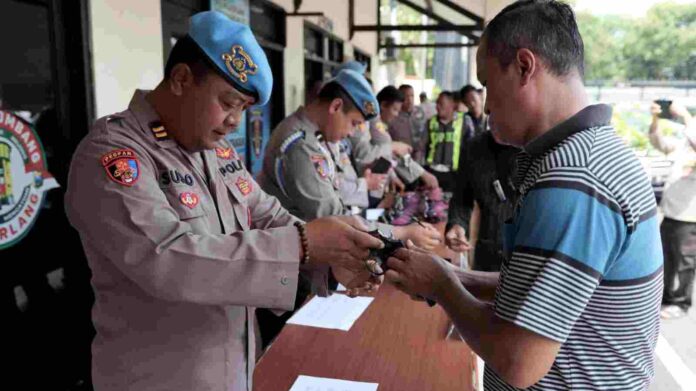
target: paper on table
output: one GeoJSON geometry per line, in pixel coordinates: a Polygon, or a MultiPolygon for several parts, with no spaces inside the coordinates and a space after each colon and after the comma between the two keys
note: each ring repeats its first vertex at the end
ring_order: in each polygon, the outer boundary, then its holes
{"type": "Polygon", "coordinates": [[[361,297],[351,298],[345,295],[339,294],[334,294],[328,297],[314,297],[290,318],[287,323],[348,331],[352,325],[365,310],[374,299],[370,297],[361,297]]]}
{"type": "Polygon", "coordinates": [[[350,381],[326,378],[315,377],[300,375],[295,382],[289,391],[376,391],[378,387],[378,383],[370,383],[350,381]]]}

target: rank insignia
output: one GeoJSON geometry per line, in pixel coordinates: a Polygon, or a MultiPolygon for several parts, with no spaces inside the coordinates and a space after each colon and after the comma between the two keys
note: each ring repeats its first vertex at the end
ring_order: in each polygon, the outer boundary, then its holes
{"type": "Polygon", "coordinates": [[[381,121],[377,121],[375,124],[375,129],[379,131],[380,132],[385,133],[387,130],[386,125],[381,121]]]}
{"type": "Polygon", "coordinates": [[[191,209],[195,208],[198,204],[200,199],[199,198],[195,193],[189,192],[184,192],[179,195],[180,202],[184,205],[191,209]]]}
{"type": "Polygon", "coordinates": [[[311,160],[313,163],[317,172],[320,176],[322,178],[326,178],[330,175],[330,170],[326,158],[325,158],[321,156],[311,156],[311,160]]]}
{"type": "Polygon", "coordinates": [[[372,116],[376,115],[375,107],[373,103],[369,101],[365,101],[363,105],[364,110],[366,115],[368,116],[372,116]]]}
{"type": "Polygon", "coordinates": [[[126,186],[132,186],[136,183],[139,176],[139,162],[137,157],[133,151],[129,149],[118,149],[110,152],[102,156],[101,163],[110,179],[118,184],[126,186]]]}
{"type": "Polygon", "coordinates": [[[168,135],[166,130],[164,126],[159,121],[155,121],[151,123],[150,124],[150,128],[155,138],[159,140],[162,139],[167,138],[168,135]]]}
{"type": "Polygon", "coordinates": [[[222,159],[229,160],[230,160],[236,157],[236,154],[233,148],[228,148],[216,147],[215,149],[217,157],[222,159]]]}
{"type": "Polygon", "coordinates": [[[245,51],[241,45],[234,45],[231,49],[230,53],[225,53],[221,56],[229,72],[243,83],[246,83],[248,79],[248,74],[252,75],[256,74],[258,67],[249,55],[245,51]]]}
{"type": "Polygon", "coordinates": [[[245,178],[241,176],[236,180],[235,184],[241,193],[245,196],[249,194],[252,190],[251,183],[245,178]]]}

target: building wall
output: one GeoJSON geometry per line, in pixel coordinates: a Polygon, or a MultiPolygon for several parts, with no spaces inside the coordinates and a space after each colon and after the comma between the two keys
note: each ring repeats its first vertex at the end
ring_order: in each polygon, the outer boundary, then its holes
{"type": "Polygon", "coordinates": [[[93,61],[94,94],[96,114],[99,117],[126,109],[133,92],[137,88],[153,89],[163,76],[163,48],[160,0],[90,0],[91,41],[93,61]]]}
{"type": "MultiPolygon", "coordinates": [[[[284,54],[284,69],[285,77],[284,81],[285,95],[285,113],[291,113],[304,103],[305,90],[304,55],[304,21],[306,20],[321,26],[325,25],[319,17],[300,16],[287,18],[286,36],[287,44],[284,54]]],[[[377,71],[379,63],[377,52],[376,33],[370,32],[356,33],[351,41],[349,37],[349,0],[304,0],[298,12],[322,12],[331,23],[332,27],[331,32],[344,41],[344,56],[347,61],[353,57],[353,47],[357,48],[371,56],[372,60],[371,68],[377,71]]],[[[355,11],[354,15],[356,24],[376,24],[377,18],[377,5],[376,0],[355,0],[355,11]]],[[[272,2],[282,7],[289,13],[294,11],[293,0],[273,0],[272,2]]]]}

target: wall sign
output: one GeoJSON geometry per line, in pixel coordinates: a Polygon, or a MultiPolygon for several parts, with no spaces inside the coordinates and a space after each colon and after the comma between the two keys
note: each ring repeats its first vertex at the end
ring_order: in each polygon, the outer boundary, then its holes
{"type": "Polygon", "coordinates": [[[46,191],[59,187],[58,183],[48,171],[43,147],[36,133],[29,123],[17,116],[7,111],[0,110],[0,250],[12,246],[20,241],[30,230],[37,218],[44,200],[46,191]]]}

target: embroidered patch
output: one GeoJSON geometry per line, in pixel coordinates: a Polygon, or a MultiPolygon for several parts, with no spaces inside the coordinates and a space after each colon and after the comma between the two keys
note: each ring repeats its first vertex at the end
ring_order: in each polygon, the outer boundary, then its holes
{"type": "Polygon", "coordinates": [[[330,172],[328,161],[322,156],[318,156],[314,155],[316,156],[311,156],[311,160],[313,163],[317,172],[322,178],[326,178],[329,176],[330,172]]]}
{"type": "Polygon", "coordinates": [[[217,157],[222,159],[229,160],[236,158],[236,153],[234,149],[230,147],[231,148],[227,148],[217,147],[215,149],[217,157]]]}
{"type": "Polygon", "coordinates": [[[195,208],[198,204],[200,199],[199,198],[195,193],[189,192],[184,192],[179,195],[179,198],[181,202],[181,203],[191,209],[195,208]]]}
{"type": "Polygon", "coordinates": [[[367,116],[372,116],[376,115],[375,107],[373,103],[369,101],[365,101],[363,105],[364,111],[367,116]]]}
{"type": "Polygon", "coordinates": [[[137,156],[132,150],[126,149],[122,149],[112,151],[102,156],[101,161],[102,165],[105,169],[109,178],[113,181],[121,185],[128,186],[132,186],[136,183],[139,176],[139,162],[137,156]]]}
{"type": "Polygon", "coordinates": [[[235,184],[242,194],[243,195],[245,196],[252,192],[252,188],[251,183],[245,178],[241,176],[236,180],[235,184]]]}
{"type": "Polygon", "coordinates": [[[248,79],[248,74],[252,75],[256,74],[258,67],[250,56],[241,45],[234,45],[231,49],[230,53],[225,53],[221,56],[229,72],[243,83],[246,83],[248,79]]]}

